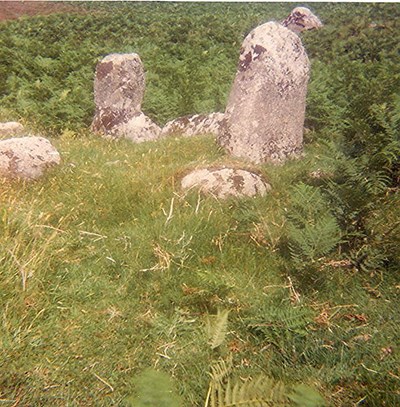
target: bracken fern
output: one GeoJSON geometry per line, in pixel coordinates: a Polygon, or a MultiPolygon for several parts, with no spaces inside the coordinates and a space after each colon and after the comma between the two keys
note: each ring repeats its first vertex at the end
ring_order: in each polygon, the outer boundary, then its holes
{"type": "Polygon", "coordinates": [[[300,183],[291,189],[290,200],[290,206],[287,215],[288,219],[287,230],[290,254],[295,261],[299,263],[306,261],[315,261],[320,257],[329,253],[340,242],[340,228],[335,218],[330,210],[327,202],[318,187],[314,187],[303,183],[300,183]]]}

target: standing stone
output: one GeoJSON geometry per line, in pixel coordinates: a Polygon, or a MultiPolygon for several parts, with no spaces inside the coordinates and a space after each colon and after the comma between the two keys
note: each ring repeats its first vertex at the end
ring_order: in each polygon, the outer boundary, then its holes
{"type": "Polygon", "coordinates": [[[256,163],[270,162],[279,164],[289,157],[299,155],[302,149],[306,94],[310,68],[309,60],[300,39],[297,34],[303,30],[320,27],[322,23],[307,9],[299,7],[295,9],[283,23],[269,22],[258,27],[251,31],[242,44],[237,72],[227,105],[224,122],[218,140],[219,144],[234,156],[244,158],[256,163]]]}
{"type": "Polygon", "coordinates": [[[29,137],[13,138],[0,141],[0,176],[11,179],[20,178],[30,180],[36,179],[43,175],[48,168],[53,166],[59,164],[61,160],[58,152],[47,139],[42,137],[28,136],[29,137]]]}
{"type": "Polygon", "coordinates": [[[161,130],[156,124],[141,111],[141,106],[145,89],[145,75],[143,65],[140,58],[136,53],[130,54],[110,54],[97,64],[94,85],[94,96],[96,108],[95,115],[92,124],[92,130],[116,138],[124,137],[136,142],[151,140],[158,138],[161,130]]]}

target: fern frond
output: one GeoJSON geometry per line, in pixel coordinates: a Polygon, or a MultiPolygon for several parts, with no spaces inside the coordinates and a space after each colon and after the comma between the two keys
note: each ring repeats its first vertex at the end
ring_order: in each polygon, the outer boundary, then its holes
{"type": "Polygon", "coordinates": [[[310,224],[306,225],[302,228],[297,228],[291,224],[288,225],[289,237],[290,241],[289,246],[290,253],[295,260],[314,260],[329,253],[338,243],[340,239],[340,228],[335,218],[331,214],[326,214],[315,221],[315,224],[310,224]]]}
{"type": "Polygon", "coordinates": [[[291,189],[291,204],[292,210],[288,213],[288,217],[291,222],[301,227],[315,217],[315,215],[325,211],[326,209],[326,204],[323,196],[319,188],[308,185],[301,182],[291,189]]]}
{"type": "Polygon", "coordinates": [[[212,349],[216,349],[218,347],[224,342],[227,332],[228,322],[229,310],[219,310],[216,316],[209,316],[206,321],[206,328],[210,341],[210,345],[212,349]]]}
{"type": "Polygon", "coordinates": [[[211,406],[220,407],[276,407],[288,405],[288,391],[283,383],[274,381],[264,375],[260,375],[255,380],[249,379],[244,382],[237,380],[234,381],[229,378],[225,387],[223,387],[219,384],[213,387],[213,391],[211,395],[211,406]]]}
{"type": "Polygon", "coordinates": [[[277,307],[270,307],[266,305],[263,316],[256,319],[248,320],[248,327],[252,330],[260,334],[268,341],[272,343],[278,342],[283,338],[290,337],[294,334],[297,336],[304,336],[308,334],[308,328],[313,320],[313,315],[307,307],[291,307],[287,308],[277,307]]]}
{"type": "Polygon", "coordinates": [[[205,404],[205,407],[218,407],[218,402],[217,397],[221,397],[223,393],[223,386],[225,382],[227,382],[228,378],[232,371],[233,365],[232,354],[227,361],[220,359],[218,361],[211,365],[210,382],[205,404]]]}
{"type": "Polygon", "coordinates": [[[223,383],[226,378],[231,374],[233,366],[233,364],[232,355],[228,360],[229,361],[226,361],[222,359],[219,360],[211,366],[211,375],[213,382],[223,383]]]}
{"type": "Polygon", "coordinates": [[[283,382],[274,380],[264,375],[260,375],[253,379],[249,378],[245,380],[234,379],[231,377],[232,371],[232,356],[227,363],[221,359],[211,367],[211,377],[205,407],[283,407],[292,405],[291,401],[295,402],[298,406],[311,407],[320,407],[324,405],[324,401],[317,391],[305,385],[298,385],[293,388],[286,386],[283,382]]]}

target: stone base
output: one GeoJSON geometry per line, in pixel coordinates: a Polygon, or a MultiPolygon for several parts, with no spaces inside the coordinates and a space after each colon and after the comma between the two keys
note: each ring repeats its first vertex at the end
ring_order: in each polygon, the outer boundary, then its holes
{"type": "Polygon", "coordinates": [[[94,132],[99,133],[112,138],[125,138],[137,143],[158,139],[161,135],[161,128],[143,113],[139,113],[129,118],[124,115],[120,115],[121,120],[115,120],[115,122],[111,124],[106,122],[110,116],[96,116],[91,127],[94,132]]]}

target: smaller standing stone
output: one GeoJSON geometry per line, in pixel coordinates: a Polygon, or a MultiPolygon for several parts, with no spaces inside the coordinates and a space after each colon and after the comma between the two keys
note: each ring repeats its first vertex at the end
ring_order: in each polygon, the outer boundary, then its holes
{"type": "Polygon", "coordinates": [[[188,174],[182,179],[181,184],[182,188],[188,190],[194,188],[198,188],[201,192],[212,195],[220,199],[224,199],[230,197],[253,197],[257,195],[263,196],[271,189],[270,185],[263,180],[261,176],[253,172],[241,169],[231,168],[205,168],[195,170],[188,174]]]}
{"type": "Polygon", "coordinates": [[[95,115],[92,124],[92,130],[115,138],[125,137],[135,142],[139,142],[156,139],[159,137],[161,129],[149,118],[141,111],[141,106],[145,90],[145,75],[143,65],[139,55],[133,53],[131,54],[111,54],[107,56],[101,61],[97,65],[94,83],[94,96],[96,108],[95,115]]]}
{"type": "Polygon", "coordinates": [[[185,137],[197,136],[198,135],[212,134],[216,136],[219,134],[221,123],[224,117],[224,113],[217,112],[206,115],[200,115],[198,114],[181,117],[166,123],[161,132],[162,136],[177,135],[181,135],[185,137]]]}
{"type": "Polygon", "coordinates": [[[60,163],[61,159],[58,152],[47,139],[42,137],[30,136],[29,137],[13,138],[0,141],[0,176],[5,178],[14,179],[18,178],[22,179],[33,180],[41,177],[48,168],[60,163]]]}
{"type": "Polygon", "coordinates": [[[5,123],[0,123],[0,137],[3,137],[18,136],[23,134],[25,130],[23,125],[17,122],[3,122],[5,123]]]}

